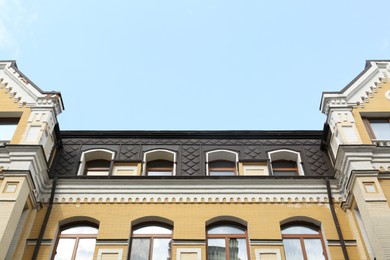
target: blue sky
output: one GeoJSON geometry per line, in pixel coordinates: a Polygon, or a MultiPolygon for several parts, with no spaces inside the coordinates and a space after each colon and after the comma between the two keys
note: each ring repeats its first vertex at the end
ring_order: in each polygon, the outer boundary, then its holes
{"type": "Polygon", "coordinates": [[[42,89],[62,91],[66,110],[59,117],[61,130],[97,130],[101,129],[122,130],[318,130],[322,129],[325,118],[318,110],[322,91],[333,91],[342,89],[364,68],[366,59],[390,59],[390,38],[388,13],[390,1],[216,1],[52,1],[44,0],[28,1],[0,0],[0,59],[15,59],[20,70],[42,89]]]}

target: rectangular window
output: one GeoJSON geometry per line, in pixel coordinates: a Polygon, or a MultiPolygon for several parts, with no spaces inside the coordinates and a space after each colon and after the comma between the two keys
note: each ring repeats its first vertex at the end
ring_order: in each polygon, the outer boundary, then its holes
{"type": "Polygon", "coordinates": [[[12,138],[17,127],[19,120],[19,118],[0,118],[0,143],[6,141],[10,141],[12,138]]]}
{"type": "Polygon", "coordinates": [[[390,118],[372,118],[370,119],[366,119],[364,120],[368,131],[370,136],[372,139],[383,140],[390,140],[390,118]]]}

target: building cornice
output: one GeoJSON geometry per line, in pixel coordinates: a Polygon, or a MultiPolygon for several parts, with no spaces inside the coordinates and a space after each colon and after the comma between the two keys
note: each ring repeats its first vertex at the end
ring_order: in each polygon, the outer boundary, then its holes
{"type": "MultiPolygon", "coordinates": [[[[257,184],[254,178],[216,179],[199,178],[197,179],[191,178],[191,180],[182,178],[163,179],[131,178],[108,178],[104,179],[100,178],[91,179],[69,178],[62,178],[57,180],[57,186],[55,196],[55,203],[299,203],[327,203],[328,197],[324,178],[276,179],[258,179],[257,184]]],[[[340,192],[334,183],[332,186],[334,200],[338,202],[341,198],[340,192]]],[[[47,202],[50,196],[50,190],[46,189],[43,195],[44,201],[47,202]]]]}

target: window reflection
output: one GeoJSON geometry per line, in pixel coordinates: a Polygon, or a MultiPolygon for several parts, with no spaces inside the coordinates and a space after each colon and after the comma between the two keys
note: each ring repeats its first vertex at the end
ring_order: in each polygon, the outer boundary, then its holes
{"type": "Polygon", "coordinates": [[[290,260],[323,259],[327,259],[325,248],[320,230],[320,229],[309,224],[300,224],[290,224],[286,226],[282,227],[282,234],[285,253],[286,259],[290,260]]]}
{"type": "Polygon", "coordinates": [[[83,260],[93,259],[93,256],[96,242],[96,238],[98,231],[97,227],[82,225],[78,226],[74,226],[62,229],[58,237],[57,244],[53,259],[58,260],[78,260],[76,259],[83,260]]]}
{"type": "Polygon", "coordinates": [[[246,229],[242,227],[232,225],[219,225],[208,228],[207,233],[207,250],[208,260],[248,260],[247,240],[247,236],[246,229]]]}
{"type": "Polygon", "coordinates": [[[233,161],[219,160],[215,160],[217,161],[213,161],[209,162],[209,175],[212,176],[234,176],[236,173],[236,166],[235,168],[236,163],[233,161]]]}
{"type": "Polygon", "coordinates": [[[132,233],[131,244],[130,260],[169,260],[171,253],[171,247],[172,229],[166,227],[155,225],[150,225],[146,226],[142,226],[134,229],[132,233]]]}

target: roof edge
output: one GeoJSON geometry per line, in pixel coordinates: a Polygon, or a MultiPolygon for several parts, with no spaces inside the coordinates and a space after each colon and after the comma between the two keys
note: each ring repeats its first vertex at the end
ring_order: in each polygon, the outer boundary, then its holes
{"type": "Polygon", "coordinates": [[[61,131],[61,137],[68,138],[83,138],[87,137],[102,138],[120,137],[139,138],[212,138],[234,138],[241,139],[249,138],[268,139],[272,138],[279,139],[300,139],[304,138],[321,139],[323,134],[323,130],[285,130],[281,131],[271,130],[273,131],[259,130],[252,131],[250,130],[186,130],[174,131],[166,130],[162,131],[154,130],[130,130],[126,131],[114,130],[101,131],[97,130],[81,130],[79,131],[70,130],[66,131],[61,131]]]}

